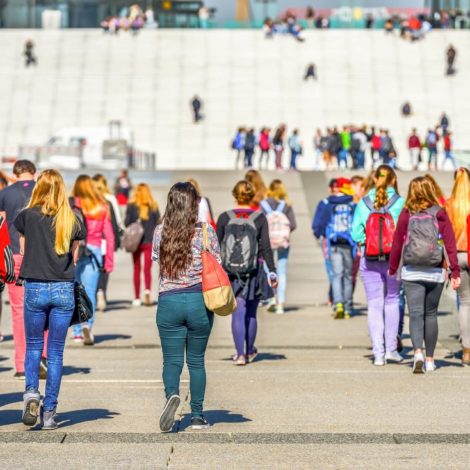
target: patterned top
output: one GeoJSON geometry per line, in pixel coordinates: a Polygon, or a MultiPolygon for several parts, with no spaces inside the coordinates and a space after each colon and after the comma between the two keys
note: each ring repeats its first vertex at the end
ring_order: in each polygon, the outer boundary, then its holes
{"type": "MultiPolygon", "coordinates": [[[[159,293],[176,290],[185,289],[202,283],[202,261],[201,256],[203,239],[202,224],[197,224],[195,234],[192,243],[192,256],[193,260],[191,265],[187,272],[182,275],[177,279],[170,279],[160,273],[160,282],[159,293]]],[[[217,236],[213,228],[207,224],[209,251],[215,256],[219,263],[221,263],[220,250],[217,236]]],[[[163,224],[161,224],[156,227],[154,235],[152,250],[152,259],[158,263],[160,262],[159,256],[162,230],[163,224]]]]}

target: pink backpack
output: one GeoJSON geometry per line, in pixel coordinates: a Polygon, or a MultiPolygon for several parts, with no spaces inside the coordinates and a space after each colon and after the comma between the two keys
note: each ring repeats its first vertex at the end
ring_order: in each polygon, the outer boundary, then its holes
{"type": "Polygon", "coordinates": [[[267,201],[262,201],[261,206],[266,215],[268,221],[271,249],[288,248],[290,244],[290,238],[291,228],[289,220],[284,211],[286,205],[285,201],[280,201],[277,207],[273,210],[267,201]]]}

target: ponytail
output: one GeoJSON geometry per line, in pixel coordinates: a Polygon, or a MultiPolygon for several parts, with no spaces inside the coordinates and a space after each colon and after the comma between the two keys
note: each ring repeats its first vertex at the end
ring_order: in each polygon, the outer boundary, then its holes
{"type": "Polygon", "coordinates": [[[390,166],[386,165],[380,165],[377,169],[374,174],[374,179],[376,191],[374,206],[377,210],[383,207],[388,203],[389,198],[387,192],[388,187],[392,186],[398,194],[396,179],[396,174],[390,166]]]}

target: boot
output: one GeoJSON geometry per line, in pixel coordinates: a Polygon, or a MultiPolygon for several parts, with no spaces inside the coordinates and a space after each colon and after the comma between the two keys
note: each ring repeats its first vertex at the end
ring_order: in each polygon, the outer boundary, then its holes
{"type": "Polygon", "coordinates": [[[463,348],[462,364],[468,366],[470,366],[470,348],[463,348]]]}

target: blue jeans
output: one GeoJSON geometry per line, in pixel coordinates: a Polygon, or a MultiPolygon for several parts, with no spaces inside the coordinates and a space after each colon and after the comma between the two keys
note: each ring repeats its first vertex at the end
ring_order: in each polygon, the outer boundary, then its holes
{"type": "Polygon", "coordinates": [[[344,149],[343,149],[339,151],[338,158],[338,167],[347,168],[348,164],[348,154],[349,154],[348,150],[344,149]]]}
{"type": "Polygon", "coordinates": [[[274,250],[274,254],[277,259],[277,274],[278,278],[277,297],[277,304],[284,304],[286,295],[287,271],[287,264],[289,252],[289,247],[287,248],[281,248],[274,250]]]}
{"type": "MultiPolygon", "coordinates": [[[[90,245],[87,245],[89,250],[93,253],[96,259],[92,257],[86,257],[79,260],[76,267],[76,272],[75,276],[76,280],[82,283],[92,303],[94,315],[89,322],[90,329],[92,327],[95,319],[96,305],[96,297],[100,273],[100,267],[97,263],[102,263],[102,257],[101,248],[90,245]]],[[[75,325],[73,328],[73,332],[75,336],[81,335],[81,325],[75,325]]]]}
{"type": "Polygon", "coordinates": [[[46,411],[53,411],[57,406],[62,375],[63,355],[66,337],[74,309],[75,303],[73,282],[31,282],[27,281],[25,285],[24,306],[24,311],[26,346],[25,375],[26,382],[25,391],[39,392],[39,371],[41,358],[44,345],[44,333],[47,323],[49,331],[47,352],[48,360],[48,367],[45,394],[43,405],[46,411]]]}
{"type": "Polygon", "coordinates": [[[444,169],[445,164],[447,160],[450,160],[454,169],[454,171],[457,167],[454,157],[452,152],[448,150],[447,149],[444,153],[445,158],[442,164],[442,169],[444,169]]]}
{"type": "Polygon", "coordinates": [[[162,347],[163,357],[163,377],[166,399],[175,394],[179,395],[180,376],[183,368],[185,351],[190,378],[190,391],[192,416],[202,416],[206,384],[205,353],[214,318],[214,314],[206,309],[202,293],[180,293],[162,296],[159,300],[156,319],[162,347]]]}
{"type": "Polygon", "coordinates": [[[297,169],[296,162],[297,158],[299,154],[300,153],[295,150],[292,150],[291,148],[291,156],[290,165],[290,169],[297,169]]]}
{"type": "Polygon", "coordinates": [[[348,245],[333,245],[330,249],[330,257],[333,276],[332,280],[333,300],[334,304],[340,303],[344,304],[345,311],[351,312],[352,306],[353,284],[352,277],[353,263],[352,248],[348,245]]]}
{"type": "Polygon", "coordinates": [[[364,169],[365,165],[365,152],[361,151],[357,151],[356,154],[356,164],[358,169],[364,169]]]}

